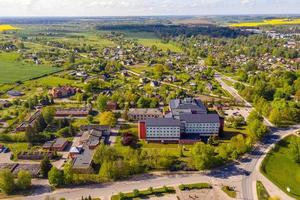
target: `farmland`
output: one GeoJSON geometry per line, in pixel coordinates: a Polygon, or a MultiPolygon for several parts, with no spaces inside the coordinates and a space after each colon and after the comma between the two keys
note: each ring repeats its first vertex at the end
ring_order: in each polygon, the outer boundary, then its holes
{"type": "Polygon", "coordinates": [[[14,30],[15,30],[19,29],[15,27],[10,25],[0,25],[0,31],[14,30]]]}
{"type": "Polygon", "coordinates": [[[228,25],[231,27],[253,27],[266,26],[270,26],[287,25],[296,25],[300,24],[300,19],[298,18],[294,19],[276,19],[266,20],[254,22],[245,22],[235,23],[228,25]]]}
{"type": "Polygon", "coordinates": [[[55,72],[59,71],[61,69],[52,67],[46,66],[41,65],[37,66],[36,65],[17,61],[18,58],[18,54],[14,53],[1,53],[0,56],[0,72],[1,70],[0,79],[0,84],[7,83],[12,83],[18,81],[23,81],[38,77],[55,72]]]}

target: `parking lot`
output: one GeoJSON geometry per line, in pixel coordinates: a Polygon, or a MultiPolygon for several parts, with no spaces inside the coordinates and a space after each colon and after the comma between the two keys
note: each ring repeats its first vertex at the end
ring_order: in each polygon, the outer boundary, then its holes
{"type": "Polygon", "coordinates": [[[233,108],[229,108],[229,109],[224,111],[226,116],[226,117],[233,116],[243,116],[246,120],[248,116],[251,111],[251,108],[245,107],[231,107],[233,108]]]}

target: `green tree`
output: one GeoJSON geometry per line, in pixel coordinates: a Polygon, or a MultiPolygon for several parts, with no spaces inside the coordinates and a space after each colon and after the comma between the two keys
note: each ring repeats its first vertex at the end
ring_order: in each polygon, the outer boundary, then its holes
{"type": "Polygon", "coordinates": [[[47,124],[51,124],[53,122],[55,111],[55,109],[51,107],[47,107],[43,109],[42,114],[44,119],[47,124]]]}
{"type": "Polygon", "coordinates": [[[111,127],[114,127],[116,125],[117,121],[117,120],[113,112],[107,111],[108,112],[104,112],[100,114],[99,120],[101,125],[107,125],[111,127]]]}
{"type": "Polygon", "coordinates": [[[68,185],[72,183],[73,183],[74,175],[74,173],[72,169],[72,165],[71,162],[69,162],[65,164],[64,169],[64,183],[68,185]]]}
{"type": "Polygon", "coordinates": [[[272,123],[276,125],[280,125],[282,121],[282,112],[279,112],[281,111],[277,108],[273,108],[271,112],[269,118],[272,123]]]}
{"type": "Polygon", "coordinates": [[[8,194],[12,194],[14,192],[15,188],[15,184],[13,174],[7,169],[3,170],[1,170],[0,173],[0,188],[3,193],[8,194]]]}
{"type": "Polygon", "coordinates": [[[103,95],[99,95],[97,98],[96,104],[99,111],[102,112],[106,111],[107,109],[107,107],[108,97],[107,97],[103,95]]]}
{"type": "Polygon", "coordinates": [[[251,137],[257,140],[261,139],[268,131],[267,127],[262,123],[264,122],[257,120],[252,121],[250,124],[248,124],[247,130],[251,137]]]}
{"type": "Polygon", "coordinates": [[[202,142],[197,142],[199,143],[194,144],[192,148],[192,157],[193,163],[196,169],[199,170],[208,169],[214,166],[215,164],[215,158],[214,147],[210,146],[212,145],[207,145],[202,142]]]}
{"type": "Polygon", "coordinates": [[[50,184],[55,187],[59,187],[63,185],[64,183],[64,176],[63,171],[60,170],[55,167],[52,167],[48,174],[48,179],[50,184]]]}
{"type": "Polygon", "coordinates": [[[41,172],[42,177],[46,178],[48,177],[48,173],[52,167],[52,165],[48,157],[46,155],[43,160],[42,160],[40,164],[41,172]]]}
{"type": "Polygon", "coordinates": [[[102,164],[100,169],[99,172],[99,176],[103,178],[108,179],[108,180],[113,179],[115,178],[114,167],[112,162],[110,161],[105,160],[102,164]]]}
{"type": "Polygon", "coordinates": [[[17,187],[22,190],[25,190],[30,188],[31,186],[31,175],[28,171],[22,170],[20,171],[19,172],[17,178],[17,187]]]}
{"type": "Polygon", "coordinates": [[[254,110],[252,110],[249,114],[247,118],[247,122],[248,124],[254,121],[255,120],[257,120],[262,121],[263,119],[263,117],[258,113],[254,110]]]}

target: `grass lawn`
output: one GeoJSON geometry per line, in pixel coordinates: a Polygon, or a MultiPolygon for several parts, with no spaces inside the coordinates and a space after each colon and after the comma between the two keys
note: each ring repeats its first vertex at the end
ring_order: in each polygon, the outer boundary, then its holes
{"type": "Polygon", "coordinates": [[[183,148],[182,154],[183,152],[183,157],[190,157],[190,152],[191,154],[190,147],[191,149],[192,145],[186,145],[188,144],[183,145],[175,144],[170,144],[152,143],[147,143],[146,141],[142,140],[139,143],[143,149],[147,150],[148,149],[154,149],[164,151],[169,154],[169,155],[178,157],[180,156],[181,148],[183,148]]]}
{"type": "Polygon", "coordinates": [[[56,68],[42,65],[37,65],[25,63],[16,60],[20,57],[17,53],[0,53],[0,84],[7,83],[12,83],[18,81],[25,81],[34,78],[40,77],[44,75],[56,72],[61,70],[60,68],[56,68]]]}
{"type": "Polygon", "coordinates": [[[33,85],[45,87],[49,86],[50,87],[56,87],[60,85],[62,86],[66,85],[77,86],[84,86],[82,85],[84,84],[77,80],[70,80],[68,79],[55,76],[46,76],[48,77],[43,77],[38,79],[26,82],[25,83],[26,86],[33,85]]]}
{"type": "Polygon", "coordinates": [[[179,185],[179,189],[183,191],[183,190],[187,190],[200,189],[212,189],[212,186],[208,183],[196,183],[194,184],[183,184],[179,185]]]}
{"type": "Polygon", "coordinates": [[[234,198],[236,198],[236,194],[237,195],[235,190],[232,188],[228,186],[223,186],[222,189],[222,191],[226,193],[229,197],[234,198]]]}
{"type": "Polygon", "coordinates": [[[128,67],[128,69],[133,71],[137,73],[143,73],[141,72],[151,71],[153,68],[149,66],[148,66],[145,64],[138,64],[136,65],[135,65],[128,67]]]}
{"type": "Polygon", "coordinates": [[[172,187],[165,187],[161,188],[153,188],[146,190],[140,191],[136,190],[132,192],[128,193],[122,193],[117,195],[113,195],[111,198],[111,200],[121,200],[121,199],[125,200],[142,199],[147,199],[152,196],[162,196],[166,194],[173,194],[176,192],[174,188],[172,187]],[[122,196],[124,197],[121,197],[122,196]]]}
{"type": "Polygon", "coordinates": [[[261,181],[257,181],[256,183],[257,193],[258,200],[268,200],[270,196],[268,192],[266,190],[264,186],[261,181]]]}
{"type": "Polygon", "coordinates": [[[293,161],[289,145],[292,138],[297,136],[289,136],[280,141],[273,150],[270,151],[262,163],[261,170],[264,175],[285,192],[287,193],[287,187],[289,187],[291,192],[288,194],[300,200],[300,165],[293,161]]]}
{"type": "Polygon", "coordinates": [[[4,142],[0,142],[0,144],[4,144],[3,145],[8,147],[12,153],[16,155],[20,152],[25,151],[29,149],[29,147],[28,143],[22,142],[17,142],[19,143],[13,142],[15,143],[4,142]]]}
{"type": "Polygon", "coordinates": [[[160,39],[152,39],[146,38],[148,39],[141,38],[143,39],[138,39],[138,42],[143,45],[145,46],[152,47],[153,45],[157,46],[158,49],[162,49],[164,51],[168,50],[168,49],[174,52],[182,52],[182,51],[176,44],[171,42],[167,43],[163,43],[160,39]]]}
{"type": "Polygon", "coordinates": [[[225,125],[224,130],[224,131],[221,137],[220,136],[221,141],[225,142],[230,140],[231,138],[240,134],[245,135],[247,135],[248,134],[247,129],[247,127],[245,126],[238,129],[226,127],[225,125]]]}

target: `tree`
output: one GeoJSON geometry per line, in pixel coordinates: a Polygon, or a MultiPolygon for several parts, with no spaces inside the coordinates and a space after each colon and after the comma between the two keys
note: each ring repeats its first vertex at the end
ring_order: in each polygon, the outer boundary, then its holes
{"type": "Polygon", "coordinates": [[[111,127],[114,127],[116,125],[117,121],[117,120],[113,112],[107,111],[108,112],[104,112],[100,114],[99,120],[101,125],[107,125],[111,127]]]}
{"type": "Polygon", "coordinates": [[[96,105],[97,103],[97,107],[100,112],[103,112],[107,110],[107,107],[108,97],[107,97],[103,95],[99,95],[97,98],[96,105]]]}
{"type": "Polygon", "coordinates": [[[252,121],[250,124],[248,124],[247,130],[251,137],[257,140],[261,139],[268,131],[267,127],[262,123],[264,122],[257,120],[252,121]]]}
{"type": "Polygon", "coordinates": [[[45,121],[48,125],[52,123],[54,118],[55,110],[55,109],[51,107],[47,107],[43,109],[42,114],[45,121]]]}
{"type": "Polygon", "coordinates": [[[64,176],[63,171],[60,170],[55,167],[52,167],[48,174],[48,178],[49,182],[52,186],[57,187],[62,186],[64,183],[64,176]]]}
{"type": "Polygon", "coordinates": [[[95,164],[100,164],[100,165],[106,160],[111,161],[115,161],[117,159],[118,155],[117,151],[112,147],[108,147],[102,143],[96,148],[94,153],[93,160],[95,164]]]}
{"type": "Polygon", "coordinates": [[[211,55],[207,55],[209,56],[205,59],[205,65],[210,66],[214,66],[215,65],[215,61],[211,55]]]}
{"type": "Polygon", "coordinates": [[[112,162],[110,161],[105,160],[102,164],[100,169],[99,172],[99,176],[103,178],[108,179],[108,180],[113,179],[115,178],[114,167],[112,162]]]}
{"type": "Polygon", "coordinates": [[[278,108],[273,108],[271,112],[269,118],[272,123],[276,125],[280,125],[282,120],[282,114],[278,108]]]}
{"type": "Polygon", "coordinates": [[[22,190],[25,190],[30,188],[31,186],[31,175],[28,171],[22,170],[20,171],[19,172],[17,178],[17,187],[22,190]]]}
{"type": "Polygon", "coordinates": [[[71,63],[75,63],[75,54],[73,53],[69,55],[69,62],[71,63]]]}
{"type": "Polygon", "coordinates": [[[1,170],[0,173],[0,188],[3,193],[8,194],[12,194],[14,192],[15,188],[15,184],[13,174],[7,169],[3,170],[1,170]]]}
{"type": "Polygon", "coordinates": [[[45,178],[49,177],[48,176],[48,173],[52,167],[52,165],[48,157],[49,156],[45,156],[43,160],[42,160],[40,164],[41,172],[42,176],[45,178]]]}
{"type": "Polygon", "coordinates": [[[72,166],[70,162],[69,161],[66,165],[65,163],[64,170],[64,182],[67,186],[68,185],[72,183],[74,178],[74,174],[72,168],[72,166]]]}
{"type": "Polygon", "coordinates": [[[252,121],[257,120],[262,121],[263,119],[263,117],[258,113],[254,110],[252,110],[249,114],[247,118],[247,124],[251,123],[252,121]]]}
{"type": "Polygon", "coordinates": [[[215,165],[214,160],[215,162],[215,156],[214,149],[215,148],[210,145],[207,145],[202,142],[197,142],[199,143],[194,144],[192,148],[192,155],[193,163],[196,169],[199,170],[208,169],[214,166],[215,165]]]}

